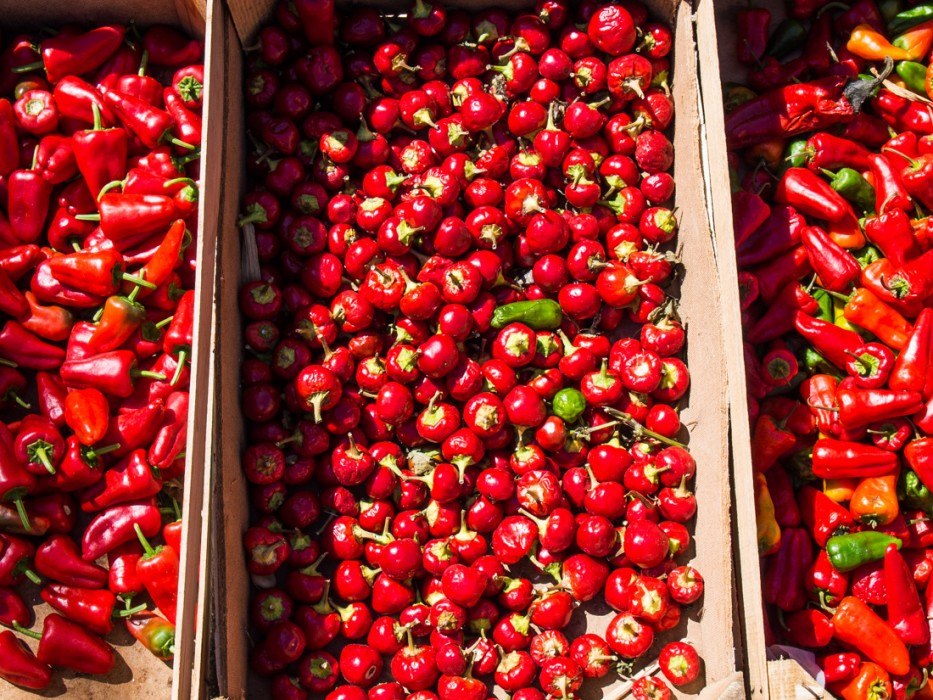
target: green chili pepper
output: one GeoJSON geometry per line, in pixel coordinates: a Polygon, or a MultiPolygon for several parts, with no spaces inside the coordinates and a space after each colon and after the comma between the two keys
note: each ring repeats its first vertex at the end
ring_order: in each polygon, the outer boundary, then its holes
{"type": "Polygon", "coordinates": [[[809,156],[809,150],[807,140],[802,139],[790,142],[785,151],[785,156],[784,161],[787,167],[805,167],[809,156]]]}
{"type": "Polygon", "coordinates": [[[781,22],[775,30],[770,39],[765,54],[776,58],[781,58],[803,46],[808,36],[808,30],[800,20],[789,18],[781,22]]]}
{"type": "MultiPolygon", "coordinates": [[[[810,374],[828,374],[839,377],[839,373],[836,367],[830,363],[818,352],[812,348],[808,347],[803,352],[802,360],[807,369],[810,374]]],[[[828,321],[832,320],[830,309],[829,317],[822,319],[828,321]]]]}
{"type": "Polygon", "coordinates": [[[909,508],[920,509],[929,514],[933,511],[933,493],[922,483],[917,475],[913,470],[905,469],[901,474],[898,486],[898,496],[909,508]]]}
{"type": "Polygon", "coordinates": [[[533,329],[538,330],[558,328],[563,320],[562,310],[558,302],[550,299],[516,302],[499,307],[495,309],[491,323],[493,327],[498,329],[515,322],[523,323],[533,329]]]}
{"type": "Polygon", "coordinates": [[[898,13],[890,20],[888,26],[888,36],[894,36],[900,35],[908,30],[933,18],[933,5],[921,5],[898,13]]]}
{"type": "Polygon", "coordinates": [[[854,256],[863,269],[872,263],[878,260],[882,257],[878,249],[871,245],[868,245],[854,252],[854,256]]]}
{"type": "Polygon", "coordinates": [[[880,532],[872,531],[864,531],[831,537],[826,544],[826,550],[831,563],[837,570],[844,573],[855,569],[865,564],[882,558],[888,545],[895,544],[899,550],[903,544],[900,539],[880,532]]]}
{"type": "Polygon", "coordinates": [[[878,8],[884,21],[888,23],[892,22],[901,10],[902,6],[900,0],[883,0],[878,3],[878,8]]]}
{"type": "Polygon", "coordinates": [[[873,211],[875,206],[875,191],[872,185],[857,171],[851,168],[841,168],[837,173],[823,169],[823,173],[832,178],[830,186],[849,201],[856,205],[863,211],[873,211]]]}
{"type": "Polygon", "coordinates": [[[553,414],[569,423],[576,421],[586,408],[586,401],[584,396],[579,390],[569,387],[562,389],[555,394],[552,403],[552,410],[553,414]]]}
{"type": "MultiPolygon", "coordinates": [[[[830,322],[834,321],[832,297],[826,290],[820,289],[812,291],[812,295],[819,305],[819,313],[815,316],[822,320],[830,322]]],[[[812,348],[807,349],[812,351],[812,348]]]]}
{"type": "Polygon", "coordinates": [[[896,69],[897,74],[903,79],[908,88],[917,93],[925,96],[926,92],[925,90],[926,74],[927,68],[923,64],[911,61],[902,61],[897,64],[896,69]]]}

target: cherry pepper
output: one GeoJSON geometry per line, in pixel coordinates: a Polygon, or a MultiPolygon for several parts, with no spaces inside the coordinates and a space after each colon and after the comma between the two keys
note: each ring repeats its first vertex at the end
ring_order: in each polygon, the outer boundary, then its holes
{"type": "Polygon", "coordinates": [[[151,612],[146,612],[126,618],[125,625],[130,634],[159,659],[168,661],[173,658],[175,647],[175,626],[171,623],[155,613],[151,612]]]}
{"type": "Polygon", "coordinates": [[[63,380],[69,388],[96,388],[104,393],[121,398],[126,398],[132,395],[135,378],[146,377],[161,380],[165,379],[165,375],[138,369],[135,355],[130,350],[116,350],[77,360],[70,360],[62,364],[60,371],[63,380]]]}
{"type": "Polygon", "coordinates": [[[91,563],[118,546],[136,538],[135,526],[138,525],[146,537],[155,537],[161,531],[161,514],[153,497],[137,501],[113,506],[99,513],[88,525],[82,537],[82,558],[91,563]]]}
{"type": "Polygon", "coordinates": [[[51,681],[52,671],[49,665],[38,660],[24,643],[20,640],[9,630],[3,630],[0,634],[0,677],[9,682],[22,687],[37,690],[47,689],[51,681]]]}
{"type": "Polygon", "coordinates": [[[172,386],[176,385],[187,360],[191,352],[193,337],[194,305],[195,295],[193,290],[187,290],[179,301],[163,342],[163,350],[166,354],[177,357],[178,366],[170,383],[172,386]]]}
{"type": "Polygon", "coordinates": [[[138,526],[136,526],[136,534],[144,549],[144,553],[137,563],[137,574],[156,606],[171,623],[175,624],[178,592],[179,560],[178,553],[172,548],[164,546],[152,547],[138,526]]]}
{"type": "Polygon", "coordinates": [[[63,437],[56,426],[45,417],[34,414],[29,414],[23,418],[14,442],[14,455],[29,471],[36,475],[55,474],[57,466],[61,461],[65,453],[65,445],[63,437]]]}
{"type": "Polygon", "coordinates": [[[85,512],[95,512],[120,503],[147,498],[156,495],[162,489],[162,482],[157,469],[153,469],[146,460],[145,450],[137,450],[105,471],[102,479],[82,491],[78,495],[81,502],[81,509],[85,512]]]}
{"type": "Polygon", "coordinates": [[[36,657],[41,661],[57,667],[69,668],[78,672],[94,675],[105,675],[111,671],[115,663],[115,652],[109,644],[99,637],[85,630],[83,626],[67,619],[56,613],[51,613],[45,618],[41,634],[18,625],[14,627],[18,632],[40,640],[36,657]]]}
{"type": "Polygon", "coordinates": [[[93,195],[98,196],[107,184],[123,177],[126,173],[128,142],[126,131],[122,128],[103,128],[100,108],[92,103],[94,121],[92,129],[76,131],[71,138],[77,167],[93,195]]]}

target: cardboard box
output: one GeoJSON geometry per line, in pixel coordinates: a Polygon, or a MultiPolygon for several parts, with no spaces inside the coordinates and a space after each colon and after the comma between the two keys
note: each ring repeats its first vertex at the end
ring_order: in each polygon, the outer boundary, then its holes
{"type": "MultiPolygon", "coordinates": [[[[657,17],[672,19],[676,28],[673,81],[676,116],[674,138],[675,149],[676,205],[680,212],[679,246],[686,265],[681,283],[681,314],[688,331],[688,360],[693,385],[681,417],[690,430],[690,447],[699,464],[696,485],[699,510],[693,529],[698,544],[690,552],[690,561],[705,575],[706,593],[701,605],[687,609],[681,628],[668,638],[686,638],[695,644],[704,659],[705,687],[692,688],[690,695],[713,698],[742,697],[741,651],[734,612],[728,436],[727,368],[721,361],[724,343],[722,288],[732,289],[731,280],[721,283],[707,209],[707,194],[702,176],[701,133],[694,26],[689,4],[658,0],[648,3],[657,17]]],[[[225,142],[222,153],[223,200],[219,218],[218,260],[219,264],[218,337],[225,359],[217,367],[217,402],[223,409],[218,416],[218,470],[209,499],[212,518],[212,616],[214,673],[211,678],[211,692],[228,698],[259,697],[260,691],[249,671],[248,654],[249,646],[247,604],[250,591],[241,538],[250,521],[245,482],[240,466],[244,427],[238,411],[241,326],[236,298],[237,288],[256,269],[236,230],[238,199],[246,187],[241,45],[250,45],[273,8],[273,1],[229,0],[230,18],[221,24],[225,70],[225,111],[222,119],[225,142]]],[[[575,613],[576,631],[585,627],[601,633],[613,615],[605,605],[587,607],[586,615],[575,613]]],[[[585,697],[623,698],[628,687],[612,675],[603,685],[590,683],[583,687],[585,697]]],[[[448,5],[472,8],[488,6],[529,6],[525,3],[461,2],[448,5]]],[[[398,2],[373,4],[398,7],[398,2]]],[[[214,33],[213,41],[221,42],[221,34],[214,33]]]]}

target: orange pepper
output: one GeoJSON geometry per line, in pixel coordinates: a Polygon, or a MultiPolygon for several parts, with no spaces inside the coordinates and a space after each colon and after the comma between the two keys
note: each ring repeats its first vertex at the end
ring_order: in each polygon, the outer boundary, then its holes
{"type": "Polygon", "coordinates": [[[846,46],[848,51],[864,59],[873,61],[882,60],[889,55],[894,61],[907,60],[915,60],[907,50],[894,46],[878,31],[869,25],[860,23],[852,32],[846,46]]]}
{"type": "MultiPolygon", "coordinates": [[[[915,61],[920,60],[926,61],[933,46],[933,21],[927,21],[910,29],[895,39],[892,45],[894,49],[906,51],[908,56],[907,60],[915,61]]],[[[893,56],[893,60],[900,60],[893,56]]]]}
{"type": "Polygon", "coordinates": [[[893,686],[888,673],[876,663],[870,662],[864,662],[860,667],[855,677],[848,681],[834,684],[831,690],[835,695],[843,700],[888,700],[893,697],[893,686]]]}
{"type": "Polygon", "coordinates": [[[746,162],[750,165],[755,165],[761,160],[770,168],[776,168],[783,164],[786,140],[777,138],[764,141],[749,148],[745,154],[746,162]]]}
{"type": "Polygon", "coordinates": [[[904,317],[893,308],[886,304],[867,288],[859,288],[850,297],[844,308],[844,317],[849,322],[872,333],[885,343],[895,350],[901,350],[907,342],[912,326],[904,317]]]}
{"type": "MultiPolygon", "coordinates": [[[[925,77],[924,85],[927,95],[931,99],[933,99],[933,62],[931,62],[927,69],[925,77]]],[[[929,683],[926,687],[924,688],[930,688],[929,683]]]]}
{"type": "Polygon", "coordinates": [[[754,477],[755,505],[759,555],[764,556],[774,553],[780,545],[781,531],[775,517],[774,505],[767,484],[764,474],[755,472],[754,477]]]}
{"type": "Polygon", "coordinates": [[[863,478],[853,492],[850,504],[850,511],[853,517],[863,524],[875,527],[886,525],[894,521],[900,513],[896,490],[897,485],[898,473],[889,475],[863,478]]]}
{"type": "Polygon", "coordinates": [[[866,243],[866,238],[854,214],[845,217],[839,222],[829,223],[828,230],[829,235],[836,244],[843,248],[853,250],[864,247],[866,243]]]}
{"type": "Polygon", "coordinates": [[[837,640],[849,646],[883,667],[886,672],[898,675],[908,674],[911,665],[909,652],[894,630],[865,603],[854,596],[847,596],[841,600],[833,615],[834,635],[837,640]]]}
{"type": "Polygon", "coordinates": [[[858,483],[858,478],[842,477],[841,478],[825,479],[823,490],[824,494],[836,503],[845,503],[850,501],[858,483]]]}

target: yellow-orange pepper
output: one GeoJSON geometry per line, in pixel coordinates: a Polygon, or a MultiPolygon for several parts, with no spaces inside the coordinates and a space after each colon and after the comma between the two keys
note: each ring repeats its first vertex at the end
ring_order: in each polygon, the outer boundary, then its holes
{"type": "Polygon", "coordinates": [[[858,483],[858,479],[847,477],[842,478],[828,479],[824,480],[824,486],[823,490],[824,494],[836,503],[844,503],[850,501],[858,483]]]}
{"type": "Polygon", "coordinates": [[[912,28],[895,39],[891,45],[896,49],[906,51],[908,55],[907,60],[922,60],[925,62],[933,45],[933,21],[928,21],[912,28]]]}
{"type": "Polygon", "coordinates": [[[878,61],[890,56],[894,61],[907,60],[914,60],[914,56],[906,50],[895,46],[879,31],[867,24],[860,24],[852,32],[846,46],[847,50],[856,55],[867,60],[878,61]]]}
{"type": "Polygon", "coordinates": [[[890,475],[864,478],[860,482],[853,493],[850,503],[850,512],[855,519],[863,524],[875,527],[886,525],[894,521],[900,513],[896,490],[898,473],[890,475]]]}
{"type": "Polygon", "coordinates": [[[780,527],[776,520],[774,507],[764,474],[755,472],[754,477],[754,485],[759,556],[764,556],[774,553],[780,545],[781,533],[780,527]]]}

